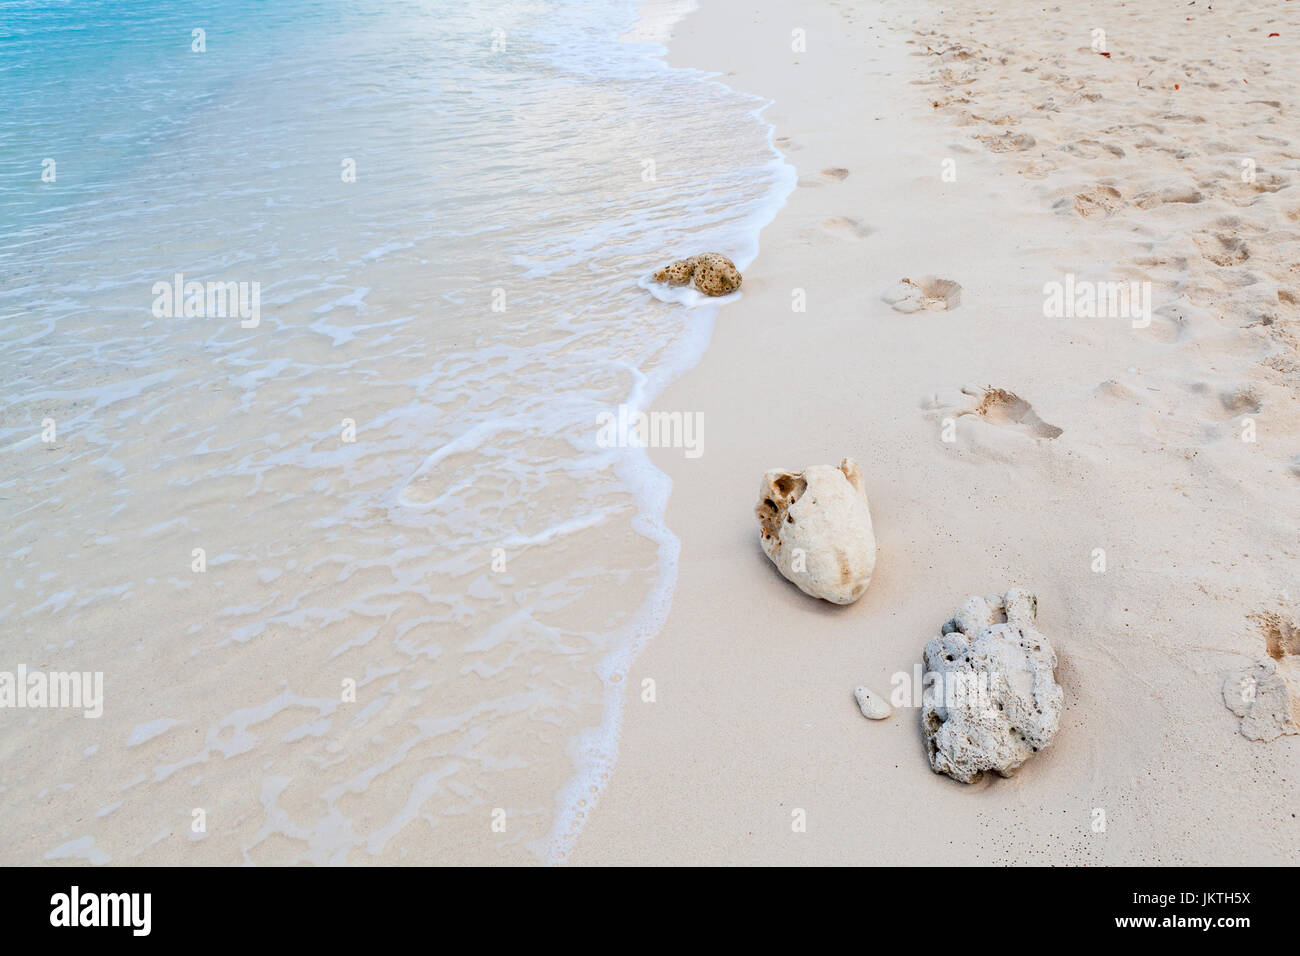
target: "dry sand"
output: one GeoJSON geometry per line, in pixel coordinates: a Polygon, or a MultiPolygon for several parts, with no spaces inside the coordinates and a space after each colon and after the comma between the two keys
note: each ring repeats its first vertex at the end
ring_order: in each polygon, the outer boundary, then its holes
{"type": "Polygon", "coordinates": [[[1300,736],[1250,742],[1221,700],[1222,675],[1265,654],[1256,612],[1289,613],[1300,592],[1300,421],[1297,334],[1300,324],[1300,149],[1295,118],[1300,80],[1300,4],[1279,0],[1239,3],[1041,4],[767,3],[706,0],[676,30],[670,61],[720,73],[727,84],[774,99],[766,115],[802,179],[746,274],[743,299],[725,308],[704,361],[660,398],[660,410],[703,412],[709,437],[699,460],[662,450],[654,460],[675,482],[667,520],[682,541],[679,584],[669,621],[630,671],[620,762],[569,861],[573,863],[1300,863],[1300,736]],[[858,683],[888,695],[891,676],[919,665],[922,647],[965,596],[1014,586],[1038,592],[1040,626],[1056,645],[1067,703],[1058,740],[1012,777],[962,785],[929,770],[914,708],[868,723],[852,699],[858,683]],[[752,497],[765,469],[834,462],[854,456],[864,471],[880,552],[873,585],[859,602],[843,609],[810,599],[780,577],[760,551],[752,497]],[[1154,318],[1145,329],[1124,318],[1044,317],[1044,285],[1075,279],[1151,281],[1154,318]],[[880,297],[903,276],[956,279],[962,300],[953,311],[896,312],[880,297]],[[998,386],[1027,402],[968,416],[925,406],[963,386],[998,386]],[[954,418],[956,442],[941,441],[943,418],[954,418]],[[806,52],[791,51],[794,29],[806,30],[806,52]],[[1105,57],[1092,49],[1095,28],[1105,29],[1105,57]],[[806,811],[806,833],[793,830],[794,810],[806,811]],[[642,702],[644,680],[654,679],[655,702],[642,702]],[[797,289],[806,295],[807,313],[791,310],[797,289]]]}

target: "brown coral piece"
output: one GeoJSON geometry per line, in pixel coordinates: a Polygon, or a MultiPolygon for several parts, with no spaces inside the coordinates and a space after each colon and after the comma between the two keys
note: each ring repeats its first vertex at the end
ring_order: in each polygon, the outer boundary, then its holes
{"type": "Polygon", "coordinates": [[[691,285],[706,296],[720,296],[729,294],[739,288],[742,280],[741,273],[730,259],[718,253],[707,253],[675,261],[653,273],[653,280],[673,286],[691,285]]]}

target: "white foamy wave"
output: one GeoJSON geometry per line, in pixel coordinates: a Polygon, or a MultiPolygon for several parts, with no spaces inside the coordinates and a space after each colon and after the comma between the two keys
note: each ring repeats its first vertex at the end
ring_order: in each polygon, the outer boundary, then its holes
{"type": "Polygon", "coordinates": [[[655,281],[651,276],[645,276],[636,284],[647,291],[659,301],[681,305],[691,309],[704,305],[724,305],[739,300],[744,293],[740,289],[723,296],[706,296],[690,285],[672,286],[655,281]]]}
{"type": "Polygon", "coordinates": [[[675,26],[689,14],[699,9],[698,0],[641,0],[637,22],[619,38],[629,42],[645,42],[666,45],[672,37],[675,26]]]}

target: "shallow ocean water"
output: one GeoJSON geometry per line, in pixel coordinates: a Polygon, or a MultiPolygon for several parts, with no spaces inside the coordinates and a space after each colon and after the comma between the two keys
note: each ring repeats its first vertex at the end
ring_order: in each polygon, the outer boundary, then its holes
{"type": "MultiPolygon", "coordinates": [[[[668,69],[656,43],[623,38],[638,20],[634,3],[210,3],[196,5],[0,2],[0,227],[0,512],[5,544],[0,606],[0,667],[104,673],[104,716],[38,709],[0,713],[0,859],[9,864],[64,858],[116,863],[473,862],[559,860],[613,764],[623,670],[666,613],[675,577],[676,540],[661,521],[669,484],[637,447],[600,447],[597,418],[621,405],[642,409],[705,349],[719,305],[658,300],[637,282],[668,257],[715,248],[747,266],[759,234],[794,184],[754,100],[694,71],[668,69]],[[167,308],[158,291],[178,282],[234,283],[259,310],[167,308]]],[[[643,22],[633,37],[663,35],[643,22]]]]}

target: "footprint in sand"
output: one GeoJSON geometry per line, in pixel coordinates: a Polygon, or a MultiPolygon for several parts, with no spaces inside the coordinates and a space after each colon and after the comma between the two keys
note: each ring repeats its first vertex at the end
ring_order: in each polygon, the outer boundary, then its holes
{"type": "Polygon", "coordinates": [[[1124,205],[1122,194],[1113,187],[1100,184],[1090,189],[1073,196],[1073,207],[1080,216],[1086,219],[1106,218],[1124,205]]]}
{"type": "MultiPolygon", "coordinates": [[[[1145,397],[1126,384],[1114,379],[1107,379],[1093,389],[1092,398],[1099,401],[1112,403],[1118,406],[1124,406],[1143,407],[1147,401],[1145,397]]],[[[1115,415],[1116,411],[1110,411],[1108,417],[1115,415]]]]}
{"type": "Polygon", "coordinates": [[[924,406],[944,417],[976,416],[984,422],[1016,431],[1035,439],[1054,439],[1062,434],[1063,430],[1042,420],[1033,409],[1030,403],[1008,390],[991,386],[981,388],[965,387],[958,391],[950,389],[932,393],[924,406]]]}
{"type": "Polygon", "coordinates": [[[1261,611],[1250,616],[1263,633],[1265,640],[1265,648],[1267,655],[1275,660],[1282,660],[1288,655],[1300,656],[1300,615],[1285,615],[1270,611],[1261,611]]]}
{"type": "Polygon", "coordinates": [[[1290,179],[1275,173],[1257,170],[1253,181],[1244,183],[1236,180],[1219,190],[1227,200],[1240,207],[1252,206],[1265,195],[1278,192],[1291,186],[1290,179]]]}
{"type": "Polygon", "coordinates": [[[917,279],[905,278],[887,291],[882,298],[898,312],[911,313],[923,310],[932,311],[951,311],[960,305],[961,286],[956,281],[930,276],[923,276],[917,279]]]}
{"type": "Polygon", "coordinates": [[[1262,408],[1262,402],[1254,385],[1243,385],[1228,388],[1220,391],[1218,395],[1219,403],[1227,418],[1232,418],[1244,414],[1258,414],[1262,408]]]}
{"type": "Polygon", "coordinates": [[[1032,148],[1037,144],[1034,137],[1025,133],[1013,133],[1008,131],[1000,135],[982,135],[975,137],[990,150],[997,153],[1006,152],[1022,151],[1032,148]]]}
{"type": "Polygon", "coordinates": [[[1141,429],[1143,439],[1158,446],[1171,446],[1175,448],[1200,448],[1219,441],[1240,439],[1246,417],[1253,417],[1263,410],[1263,402],[1256,387],[1250,384],[1239,384],[1217,387],[1207,382],[1186,383],[1181,390],[1159,389],[1148,391],[1146,398],[1133,402],[1144,410],[1141,429]]]}
{"type": "MultiPolygon", "coordinates": [[[[1237,215],[1226,215],[1218,218],[1202,232],[1193,236],[1194,241],[1202,256],[1213,264],[1223,267],[1237,266],[1252,258],[1252,250],[1246,239],[1261,239],[1267,243],[1275,237],[1269,235],[1269,228],[1256,221],[1249,220],[1237,215]]],[[[1247,276],[1238,284],[1244,286],[1254,285],[1257,280],[1254,276],[1247,276]]]]}
{"type": "Polygon", "coordinates": [[[1146,191],[1135,196],[1133,201],[1136,206],[1142,209],[1148,209],[1167,204],[1197,204],[1203,201],[1204,195],[1192,185],[1181,185],[1157,190],[1146,191]]]}
{"type": "Polygon", "coordinates": [[[1040,180],[1045,178],[1060,167],[1055,163],[1047,160],[1032,160],[1022,164],[1018,171],[1020,175],[1033,180],[1040,180]]]}
{"type": "Polygon", "coordinates": [[[799,177],[797,185],[804,188],[816,187],[843,182],[850,174],[850,170],[840,167],[828,167],[817,173],[799,177]]]}
{"type": "Polygon", "coordinates": [[[1239,265],[1250,258],[1250,250],[1245,241],[1238,236],[1226,233],[1219,233],[1208,235],[1194,235],[1193,239],[1204,258],[1214,264],[1223,267],[1239,265]]]}
{"type": "Polygon", "coordinates": [[[1125,157],[1125,151],[1119,145],[1087,139],[1076,142],[1064,144],[1058,147],[1062,151],[1072,155],[1087,159],[1103,158],[1108,155],[1115,158],[1121,158],[1125,157]]]}
{"type": "Polygon", "coordinates": [[[821,221],[820,227],[823,231],[838,238],[854,241],[858,241],[866,238],[872,234],[874,230],[854,219],[846,217],[836,217],[821,221]]]}

